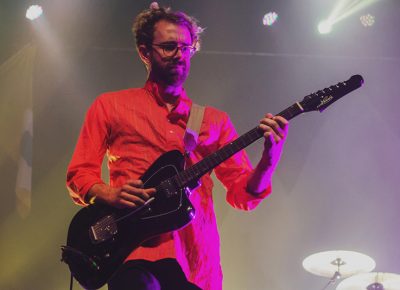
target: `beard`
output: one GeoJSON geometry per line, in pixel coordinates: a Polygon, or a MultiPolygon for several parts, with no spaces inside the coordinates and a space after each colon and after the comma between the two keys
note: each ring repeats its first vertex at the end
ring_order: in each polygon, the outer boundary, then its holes
{"type": "Polygon", "coordinates": [[[155,80],[165,84],[166,85],[170,85],[175,86],[182,85],[185,81],[189,73],[189,69],[187,63],[183,61],[179,60],[170,59],[163,59],[163,64],[156,61],[152,61],[151,72],[152,75],[155,80]]]}

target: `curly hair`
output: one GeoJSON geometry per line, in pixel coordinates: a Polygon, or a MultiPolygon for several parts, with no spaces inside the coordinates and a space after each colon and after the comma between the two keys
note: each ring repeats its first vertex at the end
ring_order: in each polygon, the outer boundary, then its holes
{"type": "Polygon", "coordinates": [[[198,25],[198,21],[194,18],[188,15],[183,12],[178,11],[174,11],[170,8],[159,7],[157,3],[153,2],[150,7],[150,8],[143,11],[137,16],[132,27],[132,31],[134,34],[136,42],[136,46],[144,45],[147,47],[151,47],[153,40],[154,27],[157,22],[163,20],[179,25],[183,25],[187,27],[190,33],[192,39],[192,43],[195,44],[197,49],[199,48],[200,40],[200,33],[204,30],[198,25]]]}

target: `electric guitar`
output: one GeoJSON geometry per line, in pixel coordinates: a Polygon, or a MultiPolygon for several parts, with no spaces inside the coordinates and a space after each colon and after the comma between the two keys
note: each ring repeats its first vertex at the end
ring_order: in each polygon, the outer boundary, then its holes
{"type": "MultiPolygon", "coordinates": [[[[189,223],[195,216],[195,210],[188,197],[190,190],[194,188],[200,178],[205,174],[236,153],[262,137],[263,133],[258,126],[254,128],[187,169],[183,170],[184,156],[177,150],[165,153],[155,161],[141,178],[145,188],[156,188],[156,194],[141,207],[134,209],[119,209],[103,204],[94,204],[81,209],[73,218],[68,230],[67,245],[62,247],[62,261],[67,263],[74,278],[86,289],[98,289],[104,285],[123,263],[128,255],[145,241],[160,234],[180,229],[189,223]]],[[[348,80],[308,95],[301,101],[294,104],[278,114],[289,120],[302,113],[312,111],[322,111],[334,102],[363,84],[363,78],[359,75],[354,75],[348,80]]]]}

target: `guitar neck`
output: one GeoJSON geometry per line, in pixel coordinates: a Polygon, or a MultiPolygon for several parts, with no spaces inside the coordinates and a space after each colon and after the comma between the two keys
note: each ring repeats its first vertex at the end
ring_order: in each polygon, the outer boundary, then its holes
{"type": "MultiPolygon", "coordinates": [[[[263,137],[263,131],[257,126],[251,130],[237,138],[237,139],[226,145],[215,152],[209,155],[200,161],[173,177],[175,183],[182,187],[186,186],[189,183],[194,180],[197,180],[205,174],[236,153],[253,143],[257,140],[263,137]]],[[[289,120],[302,113],[304,110],[300,104],[301,103],[296,103],[276,115],[281,116],[288,120],[289,120]]]]}

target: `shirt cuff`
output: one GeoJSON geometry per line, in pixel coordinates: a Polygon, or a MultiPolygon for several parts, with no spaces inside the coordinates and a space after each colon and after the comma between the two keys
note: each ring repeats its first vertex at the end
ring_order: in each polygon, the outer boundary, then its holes
{"type": "Polygon", "coordinates": [[[256,208],[260,204],[263,199],[269,195],[272,191],[272,186],[270,185],[262,192],[258,194],[250,193],[252,192],[247,191],[247,184],[248,174],[243,174],[232,184],[228,190],[227,195],[227,199],[228,203],[232,205],[235,208],[243,210],[252,210],[256,208]]]}

